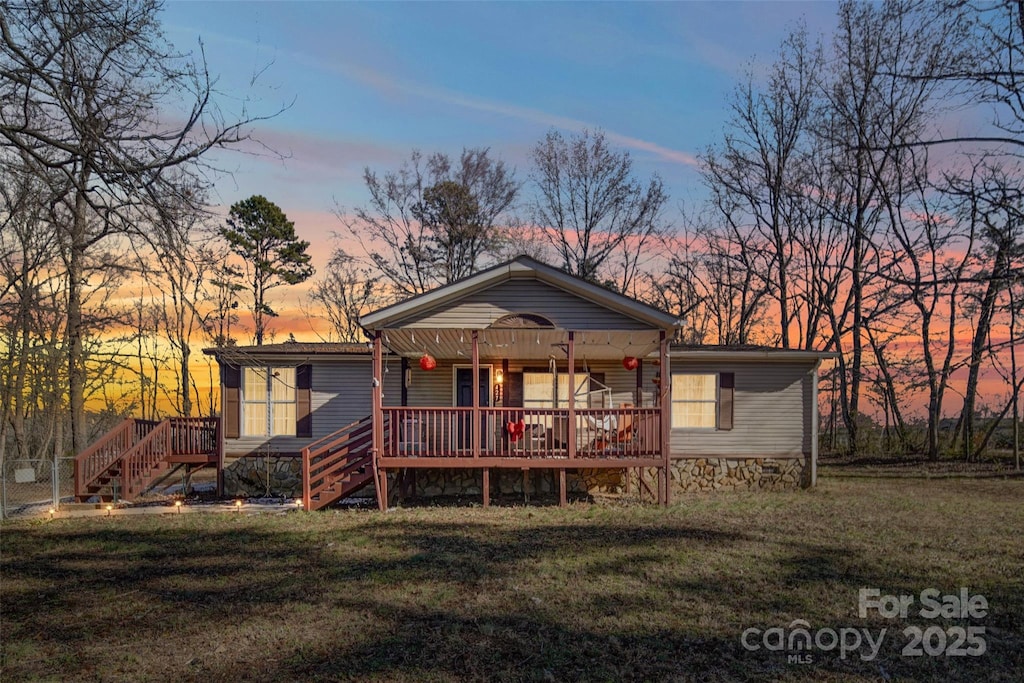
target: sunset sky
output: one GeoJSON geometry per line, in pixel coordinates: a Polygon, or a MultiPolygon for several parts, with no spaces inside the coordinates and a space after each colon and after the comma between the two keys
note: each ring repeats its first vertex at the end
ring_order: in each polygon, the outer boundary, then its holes
{"type": "MultiPolygon", "coordinates": [[[[761,78],[786,34],[803,21],[813,34],[831,34],[837,5],[827,2],[496,3],[168,2],[163,13],[164,34],[180,51],[204,50],[226,116],[279,114],[254,126],[254,138],[284,159],[253,143],[242,152],[222,153],[213,163],[230,173],[218,179],[213,199],[222,209],[253,194],[262,194],[284,208],[301,238],[311,241],[314,265],[321,270],[329,257],[331,233],[342,227],[331,211],[336,205],[346,213],[368,201],[361,177],[364,167],[384,171],[398,168],[412,149],[456,155],[465,147],[488,147],[528,182],[530,150],[552,127],[568,134],[599,127],[616,147],[630,151],[639,177],[659,173],[671,198],[666,218],[679,225],[684,209],[696,209],[706,195],[695,158],[722,135],[729,94],[749,71],[761,78]]],[[[318,339],[305,314],[305,286],[271,292],[271,303],[282,315],[271,324],[279,342],[291,332],[302,341],[318,339]]]]}
{"type": "MultiPolygon", "coordinates": [[[[770,63],[783,36],[802,19],[813,30],[830,32],[835,10],[833,3],[367,3],[169,2],[163,15],[166,37],[180,50],[196,50],[201,40],[226,111],[239,110],[244,102],[249,114],[267,114],[289,105],[286,111],[256,126],[256,138],[288,159],[225,154],[217,162],[234,173],[218,182],[215,200],[224,206],[254,194],[263,194],[286,210],[301,236],[319,246],[340,226],[330,212],[335,203],[348,210],[367,201],[361,178],[363,168],[396,169],[413,148],[457,154],[464,147],[488,147],[527,180],[530,148],[552,127],[567,132],[602,128],[612,143],[632,153],[638,174],[660,173],[671,196],[669,219],[677,219],[679,204],[694,205],[704,196],[694,157],[720,135],[727,95],[753,62],[770,63]]],[[[325,264],[328,249],[315,249],[316,266],[325,264]]]]}

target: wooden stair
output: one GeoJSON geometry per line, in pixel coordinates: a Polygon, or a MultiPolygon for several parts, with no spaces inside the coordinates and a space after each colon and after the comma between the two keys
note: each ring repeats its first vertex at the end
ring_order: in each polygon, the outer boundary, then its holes
{"type": "Polygon", "coordinates": [[[302,452],[304,489],[303,500],[305,509],[313,511],[327,507],[351,495],[375,480],[375,468],[372,450],[373,440],[371,416],[367,416],[307,446],[302,452]]]}
{"type": "Polygon", "coordinates": [[[166,478],[178,467],[216,465],[220,460],[220,418],[167,418],[160,422],[130,419],[124,421],[75,457],[75,501],[84,502],[95,495],[105,502],[121,498],[129,500],[142,494],[166,478]]]}

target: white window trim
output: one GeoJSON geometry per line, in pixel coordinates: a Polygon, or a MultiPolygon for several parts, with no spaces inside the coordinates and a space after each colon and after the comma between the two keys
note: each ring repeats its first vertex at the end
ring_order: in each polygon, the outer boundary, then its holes
{"type": "MultiPolygon", "coordinates": [[[[673,387],[677,377],[688,376],[714,376],[715,396],[713,403],[715,408],[714,413],[715,423],[713,427],[699,427],[676,425],[673,420],[670,428],[674,430],[682,430],[698,432],[714,432],[719,431],[719,425],[721,406],[721,381],[720,372],[672,371],[669,376],[673,387]]],[[[669,395],[670,404],[669,419],[673,418],[676,404],[708,404],[713,402],[709,400],[686,400],[674,399],[670,388],[669,395]]]]}
{"type": "MultiPolygon", "coordinates": [[[[292,420],[290,432],[285,434],[275,434],[274,429],[274,413],[273,409],[275,405],[292,405],[297,407],[297,386],[291,386],[293,396],[291,400],[273,400],[273,380],[275,371],[290,368],[290,366],[247,366],[242,368],[240,412],[240,420],[242,429],[240,431],[242,437],[254,437],[263,438],[296,436],[297,430],[297,420],[292,420]],[[266,386],[265,400],[251,400],[246,398],[246,370],[256,370],[265,374],[266,386]],[[264,406],[266,430],[262,433],[251,433],[247,431],[246,405],[259,405],[264,406]]],[[[297,367],[295,369],[297,382],[297,367]]]]}
{"type": "MultiPolygon", "coordinates": [[[[535,374],[548,375],[551,379],[552,388],[556,387],[556,378],[568,377],[568,371],[557,371],[553,373],[549,370],[540,371],[538,370],[523,370],[523,376],[524,396],[523,398],[524,408],[547,409],[566,409],[568,403],[568,394],[565,396],[556,395],[552,401],[548,401],[552,405],[542,406],[527,406],[525,394],[525,376],[528,374],[535,374]],[[566,407],[560,406],[564,403],[566,407]]],[[[578,385],[583,383],[582,377],[590,387],[591,373],[580,371],[573,374],[578,385]]],[[[590,406],[581,406],[577,404],[577,408],[587,408],[590,406]]],[[[577,398],[580,392],[576,391],[577,398]]],[[[573,391],[571,386],[568,391],[573,391]]]]}

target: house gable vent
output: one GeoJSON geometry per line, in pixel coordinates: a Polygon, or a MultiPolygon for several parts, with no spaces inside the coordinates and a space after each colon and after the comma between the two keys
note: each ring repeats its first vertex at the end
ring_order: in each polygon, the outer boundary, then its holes
{"type": "Polygon", "coordinates": [[[539,315],[527,313],[516,313],[503,316],[490,325],[491,328],[507,328],[522,329],[545,328],[550,329],[556,327],[551,321],[544,317],[539,315]]]}

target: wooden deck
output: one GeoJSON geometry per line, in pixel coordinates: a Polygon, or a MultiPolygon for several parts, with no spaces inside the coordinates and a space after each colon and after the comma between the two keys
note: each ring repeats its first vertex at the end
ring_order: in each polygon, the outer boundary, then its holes
{"type": "Polygon", "coordinates": [[[162,480],[173,467],[183,465],[188,467],[221,466],[223,450],[220,418],[168,418],[161,421],[126,419],[75,458],[75,499],[81,502],[95,495],[106,501],[118,495],[130,499],[141,494],[156,482],[162,480]]]}

